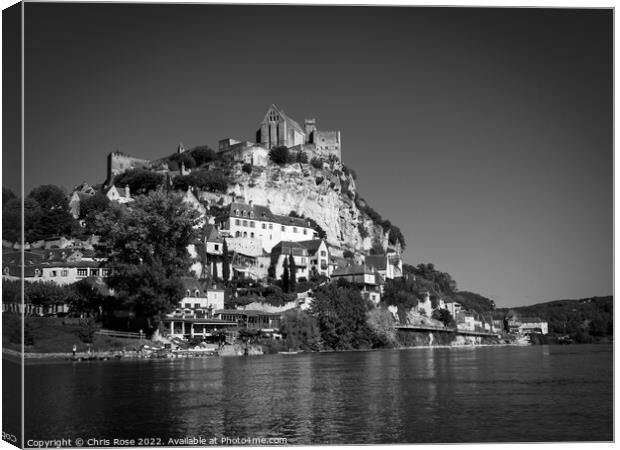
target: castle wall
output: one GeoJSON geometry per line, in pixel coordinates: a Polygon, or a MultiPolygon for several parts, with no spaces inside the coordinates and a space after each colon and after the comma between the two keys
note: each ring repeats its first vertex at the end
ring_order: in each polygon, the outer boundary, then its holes
{"type": "Polygon", "coordinates": [[[113,177],[122,173],[128,170],[140,168],[146,168],[150,167],[150,161],[148,160],[132,157],[120,152],[113,152],[108,155],[108,162],[107,179],[106,184],[110,184],[113,177]]]}

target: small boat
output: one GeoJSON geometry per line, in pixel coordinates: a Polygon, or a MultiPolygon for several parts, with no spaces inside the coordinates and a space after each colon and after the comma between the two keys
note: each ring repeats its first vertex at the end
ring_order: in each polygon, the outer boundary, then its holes
{"type": "Polygon", "coordinates": [[[301,353],[301,351],[294,351],[288,350],[290,351],[279,351],[278,354],[288,355],[292,355],[301,353]]]}
{"type": "Polygon", "coordinates": [[[514,343],[515,343],[515,345],[525,346],[526,345],[531,345],[532,343],[529,336],[527,335],[523,335],[521,336],[517,336],[517,338],[514,343]]]}

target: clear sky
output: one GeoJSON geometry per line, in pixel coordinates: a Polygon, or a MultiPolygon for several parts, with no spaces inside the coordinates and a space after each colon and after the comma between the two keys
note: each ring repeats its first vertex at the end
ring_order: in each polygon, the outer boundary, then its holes
{"type": "Polygon", "coordinates": [[[499,306],[516,306],[550,300],[612,294],[613,84],[612,10],[367,7],[62,4],[27,3],[25,31],[25,190],[49,182],[69,188],[83,181],[95,183],[105,180],[106,154],[117,149],[138,157],[153,158],[172,153],[181,140],[187,148],[204,143],[216,148],[218,139],[229,137],[251,140],[269,105],[274,103],[299,122],[315,116],[320,130],[341,130],[343,162],[358,173],[358,191],[381,215],[401,227],[407,242],[406,263],[431,262],[454,277],[460,288],[492,297],[499,306]]]}

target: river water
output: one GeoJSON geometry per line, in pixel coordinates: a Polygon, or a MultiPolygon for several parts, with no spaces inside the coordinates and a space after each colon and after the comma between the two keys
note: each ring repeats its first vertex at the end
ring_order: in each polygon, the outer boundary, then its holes
{"type": "Polygon", "coordinates": [[[27,365],[25,375],[26,439],[70,439],[157,438],[167,445],[170,438],[202,436],[206,438],[286,438],[288,444],[351,443],[451,443],[477,442],[608,441],[613,440],[613,347],[609,345],[573,345],[566,346],[427,348],[358,352],[167,360],[34,363],[27,365]]]}

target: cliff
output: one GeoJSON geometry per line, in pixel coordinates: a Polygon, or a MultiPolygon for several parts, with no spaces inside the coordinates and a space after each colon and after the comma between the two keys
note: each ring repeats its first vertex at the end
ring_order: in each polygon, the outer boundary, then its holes
{"type": "Polygon", "coordinates": [[[325,164],[323,168],[317,168],[310,164],[295,163],[282,166],[271,163],[264,167],[253,166],[250,174],[243,170],[243,164],[231,162],[220,168],[226,170],[231,181],[227,194],[204,193],[201,197],[224,206],[232,200],[231,192],[239,198],[269,207],[273,213],[287,215],[293,211],[303,217],[313,219],[326,233],[326,240],[329,244],[356,251],[369,251],[373,246],[385,249],[388,244],[389,232],[358,208],[355,201],[357,194],[354,177],[336,160],[331,165],[325,164]]]}

